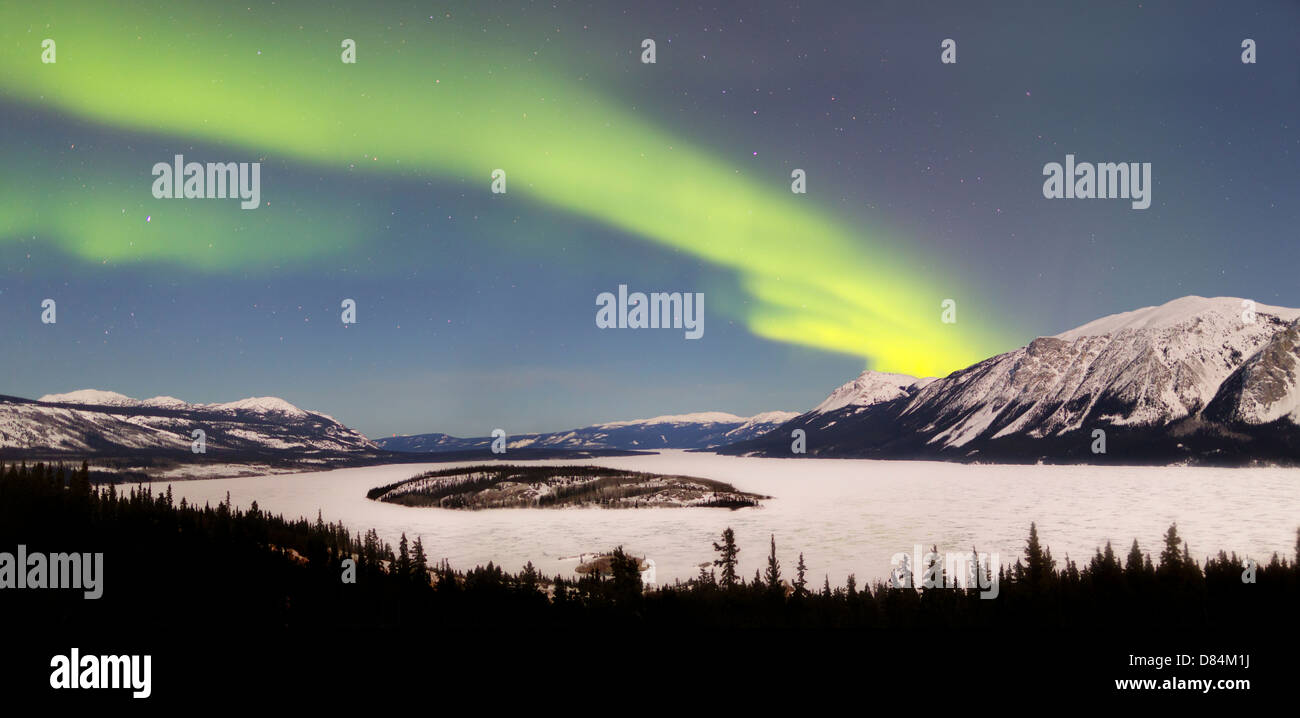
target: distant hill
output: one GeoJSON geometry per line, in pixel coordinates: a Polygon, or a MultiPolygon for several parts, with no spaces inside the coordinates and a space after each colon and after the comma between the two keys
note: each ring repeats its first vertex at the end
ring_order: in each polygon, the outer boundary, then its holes
{"type": "Polygon", "coordinates": [[[366,437],[324,414],[303,410],[277,397],[258,397],[218,404],[192,404],[169,396],[138,400],[111,391],[84,390],[43,396],[36,400],[0,395],[0,460],[67,461],[93,459],[99,467],[110,463],[136,479],[161,475],[169,478],[206,477],[255,472],[298,470],[373,462],[386,454],[366,437]],[[203,431],[204,453],[191,451],[196,431],[203,431]]]}
{"type": "Polygon", "coordinates": [[[390,452],[324,413],[304,410],[279,397],[255,397],[225,403],[195,404],[168,396],[139,400],[111,391],[89,389],[31,399],[0,395],[0,461],[40,461],[74,463],[89,459],[96,480],[171,480],[306,471],[373,464],[476,460],[580,459],[631,453],[617,450],[519,446],[503,456],[491,453],[486,443],[476,447],[450,449],[437,455],[390,452]],[[193,453],[194,430],[203,431],[204,453],[193,453]]]}
{"type": "MultiPolygon", "coordinates": [[[[612,422],[552,433],[507,436],[508,449],[646,450],[665,449],[708,449],[757,437],[797,416],[796,412],[773,411],[743,418],[722,411],[656,417],[648,419],[612,422]]],[[[442,452],[487,449],[493,440],[489,437],[460,438],[441,433],[378,438],[374,440],[378,447],[397,452],[442,452]]]]}

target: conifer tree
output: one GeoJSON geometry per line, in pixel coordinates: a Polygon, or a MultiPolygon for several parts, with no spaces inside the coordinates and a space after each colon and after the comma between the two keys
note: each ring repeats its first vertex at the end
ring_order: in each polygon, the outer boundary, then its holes
{"type": "Polygon", "coordinates": [[[720,586],[725,589],[731,589],[736,585],[737,579],[736,571],[737,565],[737,557],[739,550],[736,544],[733,530],[729,527],[724,530],[722,537],[722,543],[713,543],[714,550],[719,553],[719,558],[714,561],[714,565],[721,568],[720,586]]]}
{"type": "Polygon", "coordinates": [[[1040,544],[1035,522],[1031,522],[1030,532],[1026,550],[1026,563],[1025,570],[1028,580],[1034,585],[1039,585],[1049,577],[1054,568],[1054,562],[1051,557],[1050,550],[1044,551],[1040,544]]]}
{"type": "Polygon", "coordinates": [[[1193,573],[1199,567],[1194,558],[1191,556],[1189,546],[1185,539],[1183,543],[1182,564],[1186,573],[1193,573]]]}
{"type": "Polygon", "coordinates": [[[1119,568],[1113,548],[1110,541],[1108,540],[1104,551],[1102,554],[1102,561],[1100,569],[1105,576],[1107,580],[1114,580],[1119,574],[1119,568]]]}
{"type": "Polygon", "coordinates": [[[540,581],[540,576],[530,559],[524,566],[517,578],[518,586],[527,593],[537,591],[540,581]]]}
{"type": "Polygon", "coordinates": [[[89,470],[87,461],[83,460],[81,469],[73,474],[71,488],[74,496],[87,496],[92,492],[92,488],[89,478],[89,470]]]}
{"type": "Polygon", "coordinates": [[[1137,539],[1134,539],[1132,546],[1125,562],[1124,571],[1125,575],[1130,578],[1135,578],[1141,575],[1143,562],[1143,554],[1139,546],[1137,539]]]}
{"type": "Polygon", "coordinates": [[[798,598],[803,598],[807,596],[806,567],[803,554],[800,552],[798,562],[796,568],[796,580],[794,584],[794,596],[798,598]]]}
{"type": "MultiPolygon", "coordinates": [[[[421,537],[417,535],[412,548],[413,552],[411,570],[413,577],[419,582],[427,585],[429,581],[428,570],[428,561],[421,537]]],[[[527,568],[531,568],[532,565],[530,561],[527,568]]]]}
{"type": "Polygon", "coordinates": [[[627,554],[622,546],[618,546],[612,554],[610,562],[611,574],[611,587],[616,601],[624,605],[634,602],[641,597],[643,589],[638,559],[627,554]]]}
{"type": "Polygon", "coordinates": [[[1166,576],[1177,575],[1183,565],[1181,546],[1182,542],[1177,532],[1176,523],[1172,523],[1164,536],[1164,542],[1165,546],[1160,555],[1159,573],[1166,576]]]}
{"type": "Polygon", "coordinates": [[[411,572],[411,564],[407,537],[404,532],[401,535],[399,545],[399,551],[395,568],[397,576],[405,578],[409,577],[411,572]]]}
{"type": "Polygon", "coordinates": [[[775,591],[779,589],[781,585],[780,566],[776,556],[776,552],[774,534],[770,534],[770,552],[765,577],[765,581],[769,589],[775,591]]]}

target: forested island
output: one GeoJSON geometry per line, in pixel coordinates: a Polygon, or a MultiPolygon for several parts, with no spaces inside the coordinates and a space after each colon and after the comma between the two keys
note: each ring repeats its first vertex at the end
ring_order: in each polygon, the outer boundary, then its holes
{"type": "Polygon", "coordinates": [[[734,509],[758,506],[761,499],[769,497],[741,491],[724,482],[703,478],[628,471],[596,466],[477,465],[429,472],[402,481],[372,489],[366,494],[369,499],[411,506],[427,506],[456,509],[521,508],[556,508],[586,506],[609,508],[679,507],[716,507],[734,509]]]}

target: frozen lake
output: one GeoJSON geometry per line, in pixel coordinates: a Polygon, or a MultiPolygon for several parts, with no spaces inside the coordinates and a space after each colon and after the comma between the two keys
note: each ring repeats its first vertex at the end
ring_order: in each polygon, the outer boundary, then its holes
{"type": "Polygon", "coordinates": [[[765,564],[770,534],[775,534],[783,573],[791,576],[800,551],[805,555],[810,582],[819,586],[825,574],[837,585],[853,572],[861,582],[889,576],[891,555],[934,544],[942,551],[998,553],[1005,564],[1021,555],[1031,519],[1060,565],[1067,554],[1082,565],[1109,539],[1122,558],[1135,538],[1156,559],[1164,530],[1175,520],[1198,560],[1221,549],[1265,560],[1275,551],[1292,557],[1300,524],[1300,469],[1125,468],[1074,466],[994,466],[892,461],[742,458],[671,451],[649,456],[530,463],[590,463],[622,469],[690,475],[726,481],[740,489],[773,496],[759,509],[509,509],[466,511],[401,506],[366,500],[367,489],[453,464],[405,464],[286,475],[174,482],[173,493],[193,503],[219,503],[228,491],[235,505],[246,508],[254,499],[264,511],[314,519],[319,508],[326,521],[341,521],[356,533],[372,527],[395,547],[400,533],[422,537],[431,560],[446,558],[459,570],[492,561],[514,571],[530,560],[547,574],[570,573],[577,562],[565,558],[619,546],[655,559],[660,584],[695,576],[699,565],[714,558],[710,545],[728,525],[737,533],[742,575],[749,577],[765,564]]]}

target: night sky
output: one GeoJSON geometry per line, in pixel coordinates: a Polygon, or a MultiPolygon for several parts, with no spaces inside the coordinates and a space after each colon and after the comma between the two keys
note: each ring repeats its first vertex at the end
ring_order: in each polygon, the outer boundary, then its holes
{"type": "Polygon", "coordinates": [[[984,3],[729,3],[707,6],[654,3],[294,3],[105,3],[98,1],[0,5],[0,393],[30,397],[88,387],[207,403],[270,394],[330,415],[368,434],[530,432],[678,412],[807,409],[864,368],[937,375],[1102,316],[1198,293],[1300,307],[1297,176],[1300,153],[1300,2],[984,3]],[[688,341],[681,330],[598,330],[595,297],[623,284],[633,291],[704,292],[705,337],[688,341]],[[1043,166],[1072,154],[1081,162],[1151,162],[1151,208],[1134,211],[1127,200],[1045,200],[1043,166]],[[179,154],[198,162],[261,162],[261,207],[242,211],[236,199],[154,199],[152,167],[179,154]],[[57,324],[41,323],[42,299],[57,300],[57,324]],[[807,194],[790,192],[792,169],[807,171],[807,194]],[[342,299],[357,301],[357,324],[340,322],[342,299]],[[940,322],[941,301],[957,300],[957,323],[940,322]],[[957,63],[939,62],[944,38],[956,40],[957,63]],[[1256,41],[1258,63],[1242,64],[1242,39],[1256,41]],[[505,169],[508,192],[492,194],[490,173],[505,169]],[[656,40],[656,63],[641,63],[643,38],[656,40]],[[343,39],[356,40],[356,64],[341,62],[343,39]],[[43,39],[56,41],[56,63],[42,63],[43,39]]]}

